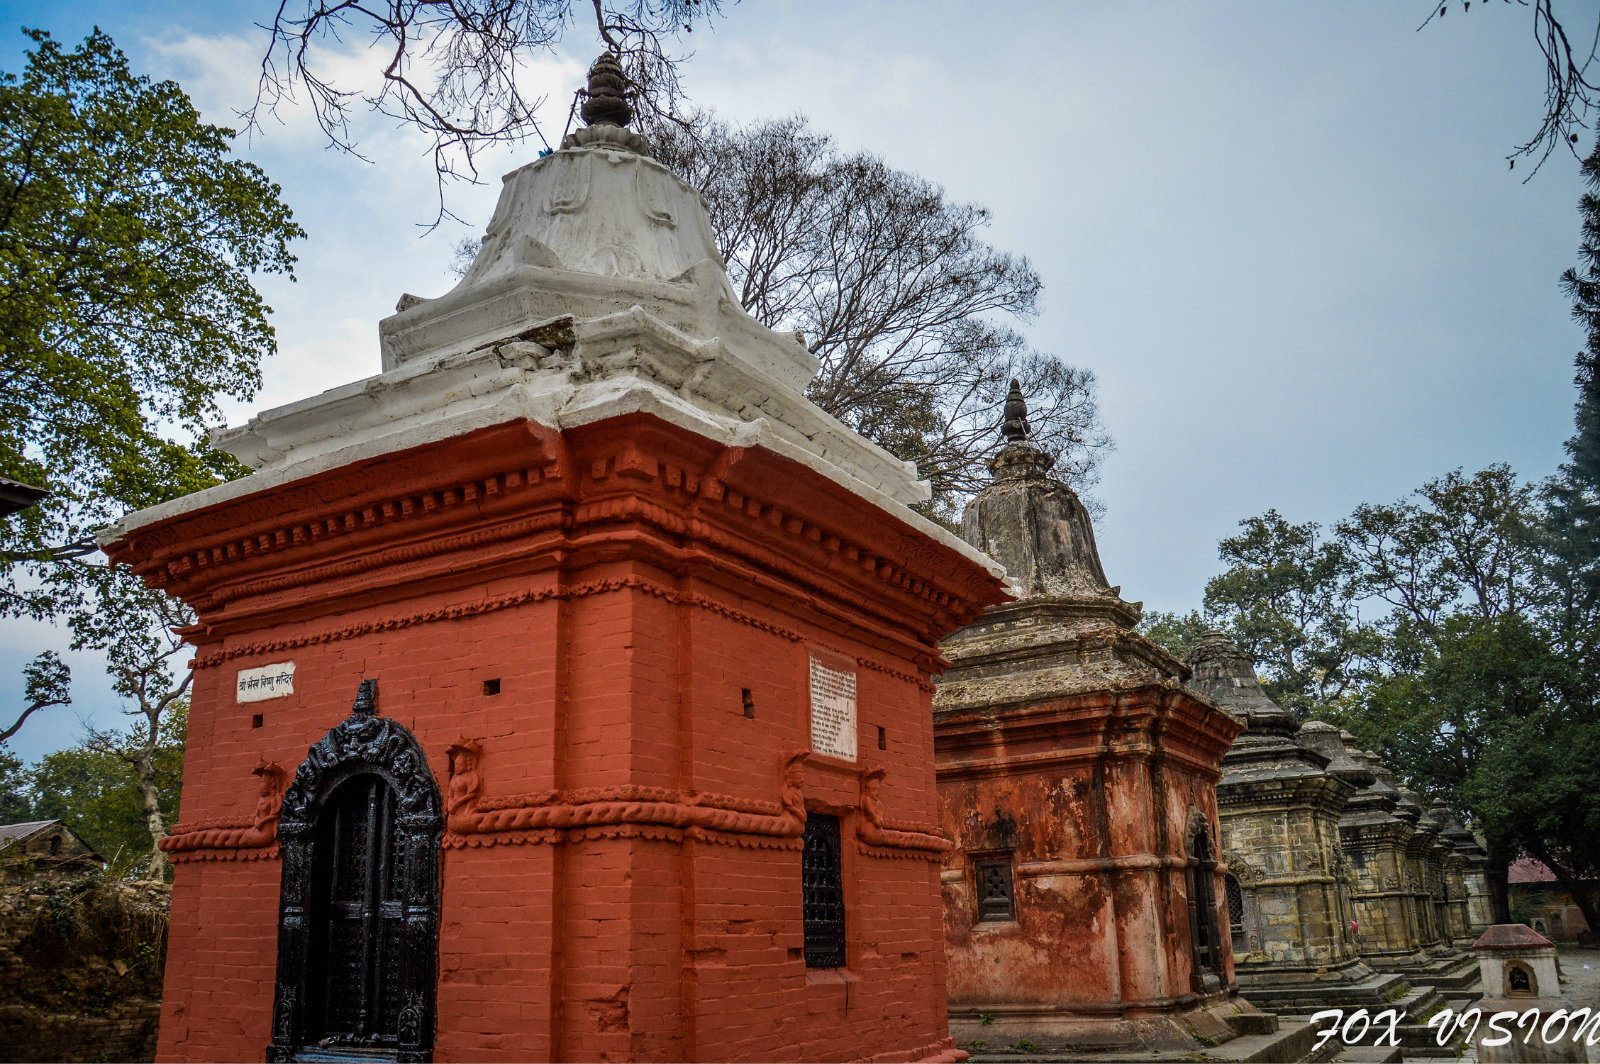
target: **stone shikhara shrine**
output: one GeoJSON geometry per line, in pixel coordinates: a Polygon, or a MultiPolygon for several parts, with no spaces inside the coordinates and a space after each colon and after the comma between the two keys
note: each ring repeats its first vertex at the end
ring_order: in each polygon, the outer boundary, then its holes
{"type": "Polygon", "coordinates": [[[995,479],[966,507],[964,537],[1005,565],[1019,600],[990,610],[942,644],[950,661],[933,704],[941,824],[960,849],[946,858],[943,875],[952,1029],[961,1040],[1050,1043],[1125,1049],[1194,1049],[1235,1036],[1228,1019],[1257,1011],[1235,997],[1232,958],[1219,916],[1222,883],[1215,788],[1223,756],[1242,728],[1237,720],[1183,685],[1189,670],[1134,630],[1141,608],[1122,599],[1103,573],[1087,509],[1069,487],[1047,475],[1054,459],[1027,440],[1025,401],[1014,391],[1006,410],[1008,443],[991,465],[995,479]]]}
{"type": "Polygon", "coordinates": [[[961,1060],[956,1037],[1179,1051],[1275,1029],[1271,1015],[1400,996],[1416,1012],[1465,979],[1462,946],[1490,923],[1481,851],[1443,809],[1426,812],[1344,734],[1294,720],[1267,700],[1238,649],[1209,638],[1187,665],[1136,633],[1140,610],[1106,582],[1085,507],[1028,437],[1025,401],[1013,384],[992,482],[968,508],[960,538],[910,509],[930,496],[914,470],[840,424],[803,397],[818,364],[801,335],[767,330],[737,305],[701,201],[632,131],[619,67],[605,56],[592,69],[582,128],[553,153],[509,174],[478,256],[458,286],[435,300],[406,295],[379,328],[382,374],[254,417],[213,439],[255,474],[124,518],[101,539],[109,556],[194,607],[196,650],[181,819],[161,845],[177,866],[159,1053],[161,1059],[961,1060]]]}
{"type": "Polygon", "coordinates": [[[957,1060],[947,1025],[937,826],[931,700],[941,638],[1007,597],[1001,568],[908,507],[929,497],[915,471],[821,412],[802,395],[818,364],[799,335],[771,332],[740,309],[713,244],[703,201],[628,131],[617,66],[604,59],[592,71],[585,127],[553,153],[510,174],[478,257],[457,288],[436,300],[407,297],[380,327],[383,374],[255,417],[215,441],[256,468],[254,475],[126,518],[103,540],[111,557],[194,606],[196,659],[181,821],[163,844],[177,866],[159,1057],[202,1060],[317,1059],[957,1060]]]}
{"type": "Polygon", "coordinates": [[[1248,728],[1225,757],[1219,795],[1231,934],[1241,994],[1262,1008],[1282,1014],[1309,1014],[1323,1009],[1398,1008],[1418,1024],[1440,1006],[1443,995],[1461,992],[1477,979],[1468,881],[1473,868],[1487,913],[1482,850],[1441,806],[1435,809],[1423,834],[1399,807],[1403,800],[1388,771],[1351,745],[1353,737],[1319,721],[1302,724],[1266,697],[1249,657],[1220,633],[1207,633],[1191,655],[1192,685],[1244,720],[1248,728]]]}

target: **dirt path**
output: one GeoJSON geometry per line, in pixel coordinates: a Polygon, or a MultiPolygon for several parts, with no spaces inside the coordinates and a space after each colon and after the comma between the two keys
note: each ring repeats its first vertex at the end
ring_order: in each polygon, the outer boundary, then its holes
{"type": "Polygon", "coordinates": [[[1600,1008],[1600,950],[1563,947],[1558,948],[1563,981],[1562,992],[1571,1002],[1570,1008],[1576,1009],[1585,1007],[1600,1008]]]}

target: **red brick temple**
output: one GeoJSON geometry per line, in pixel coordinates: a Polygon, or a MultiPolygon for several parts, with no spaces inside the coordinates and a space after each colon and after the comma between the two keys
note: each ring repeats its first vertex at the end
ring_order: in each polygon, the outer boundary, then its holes
{"type": "Polygon", "coordinates": [[[592,73],[586,126],[554,153],[510,174],[476,262],[454,291],[431,301],[408,296],[381,326],[383,374],[254,417],[215,442],[255,467],[254,475],[127,517],[103,539],[110,557],[194,607],[196,659],[180,822],[163,845],[176,866],[159,1060],[960,1060],[947,1029],[943,914],[932,705],[939,639],[1005,598],[1002,570],[972,547],[909,509],[929,496],[913,469],[844,427],[802,397],[817,364],[800,335],[768,331],[739,308],[712,240],[702,199],[649,155],[600,61],[592,73]]]}
{"type": "Polygon", "coordinates": [[[1216,793],[1222,760],[1243,723],[1185,685],[1190,673],[1182,663],[1135,631],[1141,607],[1122,600],[1102,571],[1088,512],[1071,488],[1048,475],[1054,459],[1028,440],[1025,403],[1014,381],[1004,429],[1009,442],[991,465],[994,477],[964,512],[963,535],[1005,565],[1018,601],[994,607],[942,645],[951,662],[934,700],[940,824],[957,844],[942,869],[952,1026],[957,1038],[1003,1047],[1025,1039],[1042,1048],[1095,1047],[1145,1056],[1152,1049],[1191,1051],[1268,1027],[1259,1012],[1237,997],[1223,879],[1216,793]]]}

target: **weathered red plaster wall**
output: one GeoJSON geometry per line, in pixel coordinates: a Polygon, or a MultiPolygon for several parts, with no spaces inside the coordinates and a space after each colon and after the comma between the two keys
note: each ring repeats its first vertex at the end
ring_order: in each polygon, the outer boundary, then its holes
{"type": "MultiPolygon", "coordinates": [[[[842,972],[808,972],[802,955],[799,840],[637,827],[445,837],[435,1060],[914,1059],[948,1047],[938,865],[926,855],[856,845],[861,767],[887,767],[881,798],[894,819],[936,824],[929,673],[937,659],[932,636],[981,604],[949,604],[949,622],[889,600],[852,623],[864,581],[922,587],[884,557],[812,561],[829,543],[814,527],[850,529],[858,503],[801,468],[764,456],[734,517],[749,527],[735,558],[700,537],[664,535],[669,520],[612,519],[587,543],[574,533],[574,499],[546,551],[502,539],[443,563],[417,547],[460,531],[442,518],[419,528],[405,559],[349,574],[362,552],[327,548],[302,562],[347,560],[328,579],[229,598],[210,584],[196,670],[180,830],[214,820],[247,823],[258,797],[251,771],[263,758],[293,771],[313,741],[346,717],[359,679],[379,679],[379,711],[413,731],[448,795],[448,745],[463,737],[481,742],[482,801],[553,790],[568,793],[629,786],[774,802],[783,753],[809,747],[808,646],[858,659],[859,765],[815,757],[805,768],[805,806],[842,816],[849,960],[842,972]],[[261,703],[235,704],[235,671],[292,659],[295,694],[261,703]],[[787,556],[788,569],[763,568],[759,549],[787,556]],[[923,630],[885,624],[897,610],[923,630]],[[785,509],[758,500],[774,495],[775,469],[785,509]],[[742,688],[751,690],[756,714],[745,716],[742,688]]],[[[178,856],[161,1060],[260,1060],[270,1039],[280,865],[271,849],[198,849],[178,856]]],[[[695,502],[661,470],[619,485],[615,461],[567,454],[566,486],[634,493],[681,514],[695,502]]],[[[386,474],[412,485],[436,468],[484,460],[475,449],[461,455],[403,459],[276,505],[291,514],[314,498],[359,493],[386,474]]],[[[688,467],[705,441],[683,440],[646,418],[586,432],[593,448],[632,446],[636,465],[642,437],[688,467]]],[[[999,597],[956,555],[927,555],[984,593],[999,597]]],[[[168,558],[204,537],[194,528],[171,537],[168,558]]]]}
{"type": "MultiPolygon", "coordinates": [[[[1238,725],[1180,693],[1155,687],[1143,692],[1099,692],[997,710],[992,720],[976,713],[938,722],[940,820],[960,849],[946,859],[943,875],[949,998],[952,1005],[1043,1005],[1080,1009],[1084,1015],[1127,1016],[1196,1004],[1186,879],[1185,830],[1196,812],[1211,826],[1214,856],[1217,818],[1215,787],[1221,758],[1238,725]],[[1014,854],[1015,922],[979,922],[974,864],[978,858],[1014,854]]],[[[1225,966],[1224,986],[1234,980],[1221,867],[1213,886],[1225,966]]]]}

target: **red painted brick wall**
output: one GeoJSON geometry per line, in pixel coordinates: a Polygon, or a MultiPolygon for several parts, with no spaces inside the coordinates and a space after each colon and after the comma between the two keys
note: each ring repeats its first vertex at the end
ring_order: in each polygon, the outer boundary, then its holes
{"type": "MultiPolygon", "coordinates": [[[[937,664],[935,639],[1001,594],[988,574],[800,467],[758,451],[734,456],[643,417],[556,438],[542,432],[494,430],[354,471],[334,471],[309,488],[228,504],[147,531],[117,555],[196,604],[202,618],[180,821],[249,820],[258,796],[251,770],[264,758],[293,772],[311,743],[347,715],[359,679],[379,679],[379,711],[413,731],[448,794],[448,745],[463,737],[481,743],[481,802],[518,794],[632,786],[774,803],[784,753],[809,747],[808,646],[857,659],[860,764],[815,757],[805,766],[805,806],[842,816],[849,962],[842,972],[808,972],[803,959],[799,840],[637,825],[448,836],[443,856],[436,1060],[910,1060],[948,1050],[937,855],[856,845],[861,767],[883,765],[887,816],[914,824],[936,824],[929,673],[937,664]],[[378,494],[414,497],[445,474],[542,465],[547,475],[519,503],[419,505],[411,524],[360,519],[378,494]],[[351,513],[330,537],[255,558],[213,544],[264,542],[331,502],[351,513]],[[293,660],[294,695],[240,706],[233,697],[236,670],[293,660]],[[517,520],[547,527],[507,538],[494,530],[517,520]],[[869,557],[848,538],[888,545],[869,557]],[[209,550],[206,572],[182,565],[209,550]],[[751,690],[755,717],[746,717],[740,689],[751,690]],[[319,565],[325,580],[292,575],[319,565]]],[[[270,1039],[280,865],[271,848],[235,847],[178,853],[160,1060],[260,1060],[270,1039]]]]}
{"type": "Polygon", "coordinates": [[[1199,1004],[1191,978],[1193,961],[1186,876],[1186,834],[1196,816],[1210,826],[1216,869],[1213,892],[1224,962],[1224,987],[1234,981],[1217,832],[1216,782],[1222,757],[1239,729],[1237,722],[1177,689],[1155,685],[1141,690],[1092,692],[940,719],[938,726],[940,820],[959,847],[944,863],[944,921],[952,1006],[1050,1006],[1092,1018],[1176,1011],[1199,1004]],[[973,860],[1004,855],[1013,861],[1016,921],[979,923],[973,860]]]}

